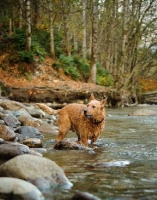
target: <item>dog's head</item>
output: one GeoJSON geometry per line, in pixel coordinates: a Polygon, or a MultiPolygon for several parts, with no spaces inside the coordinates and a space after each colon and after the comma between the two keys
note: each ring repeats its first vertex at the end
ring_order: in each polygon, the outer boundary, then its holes
{"type": "Polygon", "coordinates": [[[100,101],[96,100],[93,94],[91,94],[90,101],[87,105],[87,106],[84,110],[84,114],[86,118],[90,119],[99,120],[103,117],[105,113],[104,112],[104,107],[106,103],[107,98],[104,99],[100,101]]]}

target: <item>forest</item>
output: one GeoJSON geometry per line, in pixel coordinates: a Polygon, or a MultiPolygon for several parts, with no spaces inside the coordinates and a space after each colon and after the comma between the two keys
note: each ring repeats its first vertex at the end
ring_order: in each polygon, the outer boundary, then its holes
{"type": "MultiPolygon", "coordinates": [[[[8,53],[5,61],[1,63],[0,67],[5,69],[7,65],[24,62],[31,63],[35,70],[35,62],[40,60],[41,63],[48,55],[53,61],[53,66],[55,70],[62,70],[66,75],[71,76],[72,79],[101,85],[107,87],[112,86],[118,90],[125,89],[129,91],[134,95],[147,91],[156,90],[157,66],[157,0],[64,0],[15,0],[0,0],[0,54],[8,53]]],[[[20,67],[21,73],[30,73],[27,67],[20,67]]]]}

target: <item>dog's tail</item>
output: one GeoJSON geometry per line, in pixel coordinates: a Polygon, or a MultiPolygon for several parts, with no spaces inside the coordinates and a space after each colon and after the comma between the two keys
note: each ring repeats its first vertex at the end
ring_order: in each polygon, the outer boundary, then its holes
{"type": "Polygon", "coordinates": [[[55,110],[46,105],[47,104],[41,103],[37,103],[38,107],[48,114],[53,115],[57,115],[58,114],[60,110],[55,110]]]}

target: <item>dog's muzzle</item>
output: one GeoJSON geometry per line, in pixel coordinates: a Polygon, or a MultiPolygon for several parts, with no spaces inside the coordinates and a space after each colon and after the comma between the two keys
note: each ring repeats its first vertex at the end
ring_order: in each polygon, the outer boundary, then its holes
{"type": "Polygon", "coordinates": [[[88,115],[87,113],[87,109],[84,109],[84,113],[85,117],[89,119],[90,117],[91,119],[93,115],[88,115]]]}

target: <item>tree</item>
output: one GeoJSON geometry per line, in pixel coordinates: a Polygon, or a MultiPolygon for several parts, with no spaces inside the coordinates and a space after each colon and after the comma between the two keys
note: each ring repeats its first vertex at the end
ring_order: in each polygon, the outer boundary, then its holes
{"type": "Polygon", "coordinates": [[[82,2],[82,23],[83,25],[82,36],[83,34],[82,39],[82,54],[84,59],[86,59],[86,0],[85,0],[83,1],[82,2]]]}
{"type": "Polygon", "coordinates": [[[63,19],[64,33],[65,47],[66,55],[69,56],[71,55],[71,48],[69,36],[70,35],[69,30],[69,21],[68,23],[69,19],[69,12],[67,12],[69,5],[68,5],[66,0],[62,0],[62,15],[63,19]]]}
{"type": "Polygon", "coordinates": [[[27,51],[30,51],[31,49],[31,13],[30,0],[26,0],[25,4],[26,2],[26,47],[27,51]]]}
{"type": "Polygon", "coordinates": [[[54,41],[54,34],[53,19],[52,4],[52,0],[50,0],[50,6],[49,4],[50,11],[50,15],[49,13],[50,19],[50,54],[52,58],[55,58],[54,41]]]}
{"type": "Polygon", "coordinates": [[[92,3],[93,3],[92,20],[92,41],[91,56],[90,73],[89,79],[88,82],[93,83],[95,84],[96,82],[96,71],[97,55],[97,48],[98,32],[98,0],[93,0],[92,3]]]}

